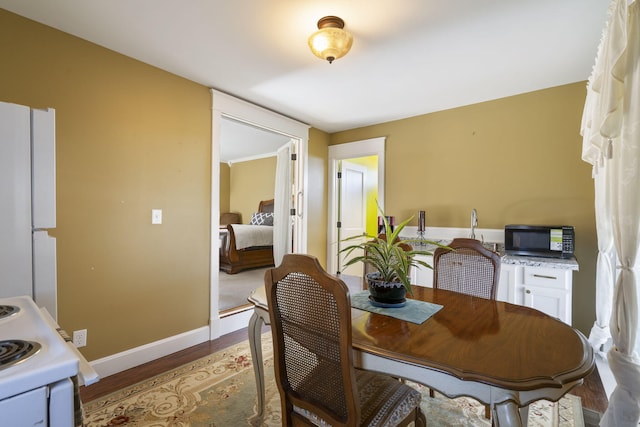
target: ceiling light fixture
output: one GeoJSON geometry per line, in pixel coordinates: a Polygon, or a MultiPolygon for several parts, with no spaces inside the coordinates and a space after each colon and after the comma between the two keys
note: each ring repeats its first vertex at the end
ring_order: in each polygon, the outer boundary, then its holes
{"type": "Polygon", "coordinates": [[[317,22],[318,30],[309,37],[308,43],[310,48],[314,55],[331,63],[336,59],[340,58],[348,53],[352,45],[353,39],[352,35],[348,32],[344,30],[344,22],[341,18],[334,16],[325,16],[317,22]]]}

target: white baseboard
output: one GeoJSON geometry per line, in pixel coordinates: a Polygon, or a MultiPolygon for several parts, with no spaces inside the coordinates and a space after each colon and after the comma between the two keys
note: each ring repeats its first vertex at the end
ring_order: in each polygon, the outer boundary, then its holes
{"type": "Polygon", "coordinates": [[[244,328],[248,327],[249,320],[254,311],[253,308],[228,316],[219,319],[220,333],[221,336],[235,331],[244,328]]]}
{"type": "Polygon", "coordinates": [[[109,376],[140,365],[209,340],[209,326],[203,326],[203,327],[154,342],[99,359],[90,362],[90,364],[98,373],[101,378],[109,376]]]}

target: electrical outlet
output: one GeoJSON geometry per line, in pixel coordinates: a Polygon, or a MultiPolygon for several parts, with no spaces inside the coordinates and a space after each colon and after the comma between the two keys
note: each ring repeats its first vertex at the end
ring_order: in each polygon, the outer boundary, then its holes
{"type": "Polygon", "coordinates": [[[73,332],[73,344],[78,348],[83,347],[87,345],[87,331],[88,330],[84,329],[82,330],[78,330],[73,332]]]}

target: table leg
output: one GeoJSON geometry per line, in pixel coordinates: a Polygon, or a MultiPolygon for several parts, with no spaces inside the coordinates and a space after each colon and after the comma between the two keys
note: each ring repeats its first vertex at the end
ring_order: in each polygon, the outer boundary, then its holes
{"type": "Polygon", "coordinates": [[[524,418],[524,424],[521,411],[513,401],[507,401],[507,402],[496,404],[493,411],[495,427],[526,427],[528,419],[528,407],[524,407],[524,413],[527,417],[524,418]]]}
{"type": "Polygon", "coordinates": [[[248,325],[250,349],[251,353],[255,376],[257,391],[257,408],[258,416],[262,416],[264,409],[264,397],[265,393],[264,374],[264,369],[262,357],[261,337],[262,325],[264,322],[262,317],[254,311],[248,325]]]}

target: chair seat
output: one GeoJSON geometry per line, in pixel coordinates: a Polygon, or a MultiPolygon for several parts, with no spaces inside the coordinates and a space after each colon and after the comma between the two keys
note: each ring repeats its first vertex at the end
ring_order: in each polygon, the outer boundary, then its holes
{"type": "Polygon", "coordinates": [[[369,426],[396,426],[421,404],[421,394],[416,390],[394,378],[369,371],[356,369],[356,377],[361,405],[361,411],[362,425],[369,426]]]}
{"type": "MultiPolygon", "coordinates": [[[[361,426],[376,427],[397,426],[411,414],[421,403],[421,394],[416,390],[391,377],[366,370],[356,369],[355,372],[361,411],[361,426]]],[[[311,412],[295,406],[294,411],[301,415],[318,427],[329,426],[324,421],[311,412]]]]}

